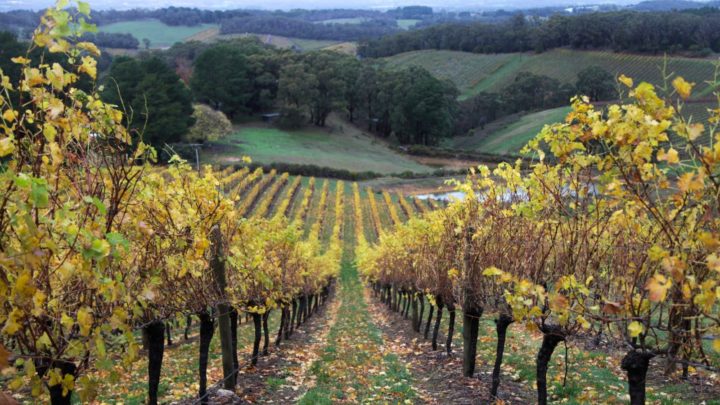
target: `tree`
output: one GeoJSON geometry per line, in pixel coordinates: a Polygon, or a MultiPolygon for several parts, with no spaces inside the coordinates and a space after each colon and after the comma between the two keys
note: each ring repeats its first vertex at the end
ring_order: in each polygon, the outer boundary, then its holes
{"type": "Polygon", "coordinates": [[[414,67],[392,76],[393,94],[393,105],[390,115],[390,124],[399,142],[406,144],[436,145],[440,138],[450,136],[457,107],[456,97],[458,91],[452,83],[438,80],[424,69],[414,67]]]}
{"type": "Polygon", "coordinates": [[[546,76],[523,72],[518,75],[513,82],[503,91],[503,95],[505,104],[510,111],[524,111],[536,109],[545,109],[565,105],[570,99],[574,92],[574,87],[562,84],[557,80],[546,76]]]}
{"type": "Polygon", "coordinates": [[[249,75],[249,66],[247,57],[240,49],[224,44],[215,46],[204,51],[196,60],[192,77],[190,81],[192,89],[198,101],[205,103],[225,113],[230,119],[234,119],[237,115],[249,112],[248,104],[252,97],[252,84],[249,75]]]}
{"type": "Polygon", "coordinates": [[[309,99],[314,98],[318,79],[314,74],[310,73],[306,64],[300,61],[294,63],[289,63],[282,68],[280,74],[278,92],[278,98],[283,108],[282,117],[282,121],[287,121],[287,126],[298,128],[304,120],[304,115],[308,108],[307,104],[309,99]]]}
{"type": "Polygon", "coordinates": [[[193,115],[195,122],[188,132],[183,138],[184,141],[194,143],[203,143],[207,141],[215,141],[225,136],[232,131],[232,124],[226,116],[221,112],[213,109],[206,105],[200,104],[193,105],[194,110],[193,115]]]}
{"type": "Polygon", "coordinates": [[[308,54],[304,59],[308,70],[315,76],[317,80],[313,82],[315,86],[313,90],[308,97],[311,121],[318,126],[325,126],[326,119],[331,112],[341,107],[344,97],[345,87],[345,82],[342,77],[343,69],[342,62],[346,57],[338,53],[326,51],[321,51],[308,54]]]}
{"type": "Polygon", "coordinates": [[[167,144],[180,141],[193,123],[192,95],[174,71],[169,68],[161,59],[154,57],[142,60],[138,60],[127,57],[118,57],[113,61],[108,77],[105,81],[104,99],[126,110],[125,120],[137,139],[141,138],[147,143],[161,149],[167,144]]]}
{"type": "Polygon", "coordinates": [[[578,77],[576,83],[576,89],[579,94],[588,96],[593,101],[598,101],[610,99],[614,96],[616,91],[614,83],[615,82],[614,78],[610,73],[598,66],[591,66],[578,73],[578,77]]]}

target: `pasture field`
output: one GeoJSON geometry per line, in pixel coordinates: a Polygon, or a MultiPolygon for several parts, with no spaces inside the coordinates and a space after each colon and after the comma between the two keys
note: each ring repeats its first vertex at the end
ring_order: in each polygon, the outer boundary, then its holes
{"type": "Polygon", "coordinates": [[[146,20],[126,21],[98,26],[99,32],[116,33],[127,33],[131,34],[140,41],[140,47],[143,47],[142,38],[150,39],[150,48],[165,48],[170,46],[177,42],[182,42],[191,37],[201,32],[209,30],[217,27],[217,25],[211,24],[202,24],[195,26],[169,26],[158,20],[151,19],[146,20]]]}
{"type": "Polygon", "coordinates": [[[563,121],[570,110],[569,106],[541,111],[513,118],[500,120],[488,126],[482,133],[468,137],[457,137],[451,139],[451,146],[455,148],[468,148],[479,151],[507,155],[517,155],[525,144],[539,133],[545,125],[563,121]]]}
{"type": "MultiPolygon", "coordinates": [[[[535,137],[542,129],[546,125],[563,122],[566,116],[570,111],[571,107],[560,107],[521,115],[514,115],[503,118],[486,126],[485,130],[478,130],[474,135],[467,137],[455,137],[448,140],[446,146],[456,149],[474,150],[480,152],[516,156],[527,142],[535,137]]],[[[713,104],[708,102],[691,102],[682,107],[681,114],[690,122],[706,122],[709,116],[708,109],[713,108],[713,104]]],[[[687,144],[684,140],[671,136],[671,142],[681,154],[687,144]]],[[[709,140],[700,138],[699,142],[706,145],[709,140]]]]}
{"type": "Polygon", "coordinates": [[[197,40],[208,42],[253,36],[257,37],[262,43],[284,49],[289,49],[294,47],[302,51],[309,51],[318,50],[340,45],[347,44],[341,41],[319,40],[306,39],[285,37],[281,36],[266,34],[256,34],[252,33],[246,34],[220,34],[216,32],[213,34],[204,35],[197,40]]]}
{"type": "Polygon", "coordinates": [[[667,74],[673,73],[682,76],[687,80],[697,84],[695,97],[703,97],[710,94],[710,90],[705,81],[715,75],[717,61],[706,59],[638,55],[596,51],[579,51],[563,49],[557,49],[539,54],[479,54],[441,50],[427,50],[402,53],[385,59],[390,66],[400,68],[411,66],[422,66],[441,79],[449,79],[458,85],[463,99],[480,91],[499,91],[506,87],[518,76],[526,72],[552,77],[563,83],[575,83],[579,72],[588,67],[599,66],[613,75],[625,74],[638,82],[645,81],[658,85],[663,85],[663,68],[667,74]]]}
{"type": "Polygon", "coordinates": [[[407,171],[419,173],[431,172],[433,168],[422,165],[390,149],[386,146],[370,137],[359,134],[347,127],[331,132],[313,128],[296,131],[285,131],[260,124],[250,124],[238,128],[236,132],[219,141],[216,147],[203,151],[201,159],[206,162],[224,164],[234,164],[244,155],[250,156],[254,161],[267,164],[275,162],[298,164],[310,164],[355,172],[371,171],[383,174],[399,173],[407,171]]]}
{"type": "Polygon", "coordinates": [[[411,28],[421,21],[422,20],[414,19],[399,19],[396,21],[398,26],[399,27],[403,29],[409,29],[411,28]]]}
{"type": "Polygon", "coordinates": [[[315,23],[322,24],[360,24],[367,21],[369,19],[362,17],[355,17],[353,18],[339,18],[323,20],[322,21],[318,21],[315,23]]]}

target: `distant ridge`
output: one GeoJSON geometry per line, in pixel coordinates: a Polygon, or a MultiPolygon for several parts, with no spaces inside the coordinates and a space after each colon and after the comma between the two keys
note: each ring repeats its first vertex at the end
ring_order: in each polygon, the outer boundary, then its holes
{"type": "Polygon", "coordinates": [[[701,2],[697,1],[681,0],[648,0],[629,7],[628,8],[639,11],[666,11],[677,10],[698,9],[708,7],[720,7],[720,1],[701,2]]]}

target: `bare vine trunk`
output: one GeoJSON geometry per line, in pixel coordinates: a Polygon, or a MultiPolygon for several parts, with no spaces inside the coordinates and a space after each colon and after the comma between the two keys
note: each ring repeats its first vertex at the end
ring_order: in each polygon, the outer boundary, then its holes
{"type": "Polygon", "coordinates": [[[538,404],[541,405],[547,405],[547,372],[549,363],[553,353],[558,344],[566,339],[565,338],[561,331],[560,327],[553,325],[545,325],[540,329],[543,333],[543,340],[537,356],[537,382],[538,404]]]}
{"type": "Polygon", "coordinates": [[[466,377],[472,377],[474,373],[476,362],[477,344],[479,328],[479,322],[483,312],[483,308],[466,308],[463,312],[463,375],[466,377]]]}
{"type": "Polygon", "coordinates": [[[622,360],[621,368],[626,371],[629,385],[630,405],[644,405],[646,392],[646,378],[650,360],[655,356],[651,353],[643,352],[632,350],[627,353],[622,360]]]}
{"type": "Polygon", "coordinates": [[[449,303],[447,307],[449,314],[449,318],[448,333],[446,341],[446,351],[449,356],[452,351],[452,341],[454,333],[455,321],[456,314],[455,307],[454,303],[449,303]]]}
{"type": "Polygon", "coordinates": [[[278,330],[277,336],[275,342],[275,347],[280,346],[280,345],[282,338],[285,325],[286,312],[286,308],[284,306],[280,308],[281,313],[280,324],[278,330]]]}
{"type": "Polygon", "coordinates": [[[254,338],[252,354],[251,359],[251,363],[253,366],[257,365],[259,355],[259,351],[260,343],[262,336],[262,315],[255,313],[251,314],[254,324],[254,338]]]}
{"type": "Polygon", "coordinates": [[[429,305],[427,322],[426,323],[424,333],[424,338],[428,340],[428,337],[433,317],[434,306],[430,305],[429,305]]]}
{"type": "Polygon", "coordinates": [[[500,383],[501,367],[503,359],[507,330],[509,326],[513,321],[512,317],[506,314],[500,314],[498,318],[495,319],[497,339],[496,356],[492,376],[491,397],[497,397],[497,394],[500,383]]]}
{"type": "MultiPolygon", "coordinates": [[[[60,369],[62,376],[68,375],[77,376],[77,367],[75,363],[61,360],[52,360],[44,358],[42,359],[37,359],[34,361],[38,375],[42,377],[51,369],[60,369]]],[[[72,390],[68,390],[64,395],[62,384],[57,384],[49,388],[50,400],[50,405],[71,405],[72,390]]]]}
{"type": "Polygon", "coordinates": [[[433,331],[432,346],[433,351],[437,349],[437,342],[444,306],[441,296],[436,297],[437,310],[437,314],[433,331]]]}
{"type": "Polygon", "coordinates": [[[147,405],[157,405],[158,401],[158,391],[160,379],[162,363],[164,352],[165,334],[165,327],[163,321],[155,321],[144,327],[148,341],[148,396],[147,405]]]}
{"type": "Polygon", "coordinates": [[[198,393],[201,404],[208,404],[207,391],[207,368],[209,357],[209,348],[214,332],[214,320],[207,312],[198,314],[200,321],[200,339],[199,362],[199,391],[198,393]]]}
{"type": "Polygon", "coordinates": [[[263,314],[262,319],[263,325],[264,341],[262,354],[263,356],[267,356],[269,352],[269,335],[268,320],[270,312],[271,311],[268,311],[263,314]]]}

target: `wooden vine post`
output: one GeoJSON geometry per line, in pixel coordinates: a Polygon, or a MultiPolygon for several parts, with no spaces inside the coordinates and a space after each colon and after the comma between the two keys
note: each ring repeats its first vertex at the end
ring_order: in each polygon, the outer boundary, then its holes
{"type": "Polygon", "coordinates": [[[215,283],[221,298],[217,304],[218,326],[221,342],[223,373],[224,377],[223,382],[223,388],[230,390],[235,390],[237,371],[233,359],[232,333],[230,313],[231,309],[225,298],[226,279],[225,266],[225,258],[223,246],[222,234],[219,225],[214,225],[210,232],[210,236],[212,247],[211,267],[215,283]]]}

